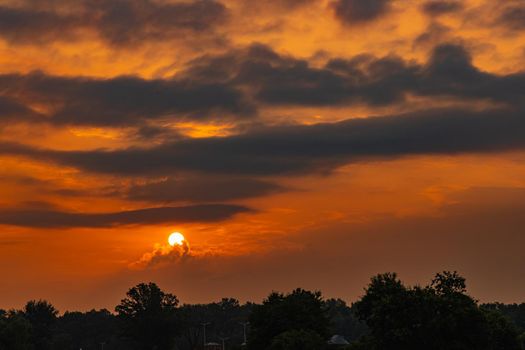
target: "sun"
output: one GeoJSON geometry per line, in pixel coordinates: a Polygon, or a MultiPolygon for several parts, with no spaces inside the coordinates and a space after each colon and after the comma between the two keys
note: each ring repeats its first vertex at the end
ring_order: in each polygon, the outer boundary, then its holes
{"type": "Polygon", "coordinates": [[[185,239],[185,237],[179,232],[174,232],[169,235],[168,240],[169,245],[173,246],[178,245],[182,246],[185,239]]]}

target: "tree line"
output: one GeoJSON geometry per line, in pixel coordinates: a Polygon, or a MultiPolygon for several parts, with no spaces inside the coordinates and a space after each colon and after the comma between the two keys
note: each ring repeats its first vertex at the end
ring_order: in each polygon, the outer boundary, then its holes
{"type": "Polygon", "coordinates": [[[0,310],[0,350],[182,350],[211,349],[290,350],[317,350],[337,348],[347,350],[464,350],[524,350],[525,326],[525,304],[480,304],[467,293],[465,279],[455,272],[438,273],[427,286],[407,286],[393,273],[381,274],[373,277],[359,300],[349,306],[342,299],[323,299],[321,292],[296,289],[286,294],[273,292],[260,304],[250,303],[240,304],[238,300],[230,298],[207,304],[180,304],[176,296],[163,291],[154,283],[143,283],[131,288],[112,313],[106,309],[83,312],[66,312],[61,315],[52,304],[44,300],[29,301],[21,310],[0,310]],[[342,342],[330,345],[328,339],[337,334],[342,342]]]}

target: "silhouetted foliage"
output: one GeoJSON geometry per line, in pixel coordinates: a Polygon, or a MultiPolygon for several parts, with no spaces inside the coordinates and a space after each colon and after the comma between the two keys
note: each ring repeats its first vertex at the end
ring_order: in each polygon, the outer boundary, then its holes
{"type": "Polygon", "coordinates": [[[19,312],[6,312],[8,313],[3,312],[0,316],[0,349],[4,350],[30,350],[34,349],[33,345],[33,341],[31,338],[31,325],[27,319],[19,312]]]}
{"type": "Polygon", "coordinates": [[[362,341],[370,349],[442,349],[459,350],[466,349],[488,350],[505,349],[509,350],[520,349],[517,339],[517,331],[500,315],[489,313],[478,307],[476,301],[466,294],[465,280],[456,273],[445,272],[436,276],[429,286],[405,287],[394,273],[374,276],[362,299],[356,303],[356,310],[359,317],[367,323],[372,333],[362,341]]]}
{"type": "Polygon", "coordinates": [[[136,341],[140,348],[145,350],[147,349],[168,350],[172,347],[176,333],[180,331],[180,321],[177,310],[178,300],[174,295],[168,293],[164,293],[156,284],[152,283],[146,284],[142,283],[128,290],[127,295],[115,309],[124,335],[136,341]]]}
{"type": "Polygon", "coordinates": [[[343,336],[347,340],[351,342],[357,340],[369,332],[367,325],[356,316],[355,311],[355,307],[349,307],[344,300],[338,299],[329,299],[324,302],[324,307],[326,314],[330,321],[330,334],[333,335],[337,334],[343,336]]]}
{"type": "Polygon", "coordinates": [[[104,343],[106,349],[118,348],[117,329],[117,321],[114,315],[105,309],[100,310],[92,310],[84,313],[80,312],[66,312],[63,316],[58,319],[58,328],[60,333],[56,335],[59,338],[54,340],[55,346],[57,346],[56,343],[65,344],[70,344],[65,348],[72,349],[100,349],[102,343],[104,343]]]}
{"type": "Polygon", "coordinates": [[[242,304],[234,298],[224,298],[217,302],[205,304],[187,304],[179,307],[176,296],[164,292],[154,283],[140,284],[130,289],[113,314],[106,309],[83,312],[65,312],[61,317],[51,303],[41,300],[28,302],[22,310],[0,311],[0,350],[100,350],[103,344],[105,350],[203,350],[203,323],[206,324],[206,341],[220,343],[220,338],[227,338],[226,347],[231,350],[244,349],[243,325],[248,321],[248,349],[253,350],[318,350],[341,347],[326,344],[333,334],[343,335],[352,344],[344,348],[350,350],[522,350],[525,337],[525,304],[506,304],[496,303],[479,305],[467,294],[465,279],[454,272],[439,273],[427,286],[405,286],[393,272],[373,277],[362,298],[350,307],[341,299],[322,300],[321,293],[297,289],[288,294],[272,292],[261,304],[248,303],[242,304]]]}
{"type": "Polygon", "coordinates": [[[32,300],[26,304],[22,313],[24,317],[28,320],[31,325],[32,342],[36,350],[44,350],[51,349],[52,331],[52,326],[54,326],[57,320],[58,310],[55,309],[53,305],[43,300],[37,300],[39,301],[32,300]]]}
{"type": "Polygon", "coordinates": [[[274,292],[270,294],[268,298],[264,300],[262,305],[255,306],[250,318],[251,330],[248,343],[250,348],[255,350],[262,349],[266,349],[271,345],[275,338],[285,332],[299,330],[316,333],[323,339],[327,339],[328,335],[329,321],[325,313],[323,306],[323,301],[320,292],[312,292],[301,289],[296,289],[291,293],[286,295],[274,292]]]}
{"type": "Polygon", "coordinates": [[[492,310],[497,312],[503,315],[513,322],[518,329],[520,333],[525,332],[525,303],[516,304],[489,303],[491,304],[485,304],[481,305],[482,308],[488,310],[492,310]]]}
{"type": "Polygon", "coordinates": [[[309,330],[309,331],[300,329],[302,330],[292,330],[284,332],[275,337],[274,337],[269,350],[318,350],[322,349],[326,347],[326,342],[317,332],[309,330]]]}
{"type": "Polygon", "coordinates": [[[231,344],[240,344],[244,341],[243,336],[243,327],[241,323],[247,322],[254,304],[248,303],[241,305],[238,300],[231,298],[224,298],[219,301],[207,304],[190,304],[184,305],[180,308],[185,326],[182,334],[177,341],[177,346],[182,349],[193,349],[203,344],[203,328],[202,324],[206,322],[206,337],[208,341],[218,341],[220,337],[228,337],[231,344]]]}

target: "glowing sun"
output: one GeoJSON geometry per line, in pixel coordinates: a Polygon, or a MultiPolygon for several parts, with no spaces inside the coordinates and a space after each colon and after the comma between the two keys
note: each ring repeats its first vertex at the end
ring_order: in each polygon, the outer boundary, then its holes
{"type": "Polygon", "coordinates": [[[178,245],[182,246],[185,239],[185,237],[179,232],[174,232],[169,235],[168,240],[169,245],[173,246],[178,245]]]}

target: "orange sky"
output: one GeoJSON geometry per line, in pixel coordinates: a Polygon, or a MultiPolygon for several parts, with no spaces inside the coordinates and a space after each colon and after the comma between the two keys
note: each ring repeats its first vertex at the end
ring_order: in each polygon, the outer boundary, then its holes
{"type": "Polygon", "coordinates": [[[442,269],[457,270],[467,278],[472,295],[484,301],[521,302],[525,293],[523,243],[525,196],[525,107],[522,97],[525,86],[525,48],[524,1],[324,0],[275,0],[260,2],[237,0],[78,0],[0,0],[0,276],[0,308],[19,307],[31,298],[47,298],[61,310],[113,307],[133,284],[151,279],[178,296],[184,302],[207,302],[227,296],[257,301],[271,291],[302,287],[321,290],[328,296],[355,301],[371,275],[393,270],[410,283],[424,283],[442,269]],[[182,231],[192,248],[188,253],[164,247],[170,232],[182,231]]]}

